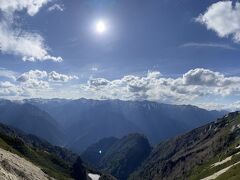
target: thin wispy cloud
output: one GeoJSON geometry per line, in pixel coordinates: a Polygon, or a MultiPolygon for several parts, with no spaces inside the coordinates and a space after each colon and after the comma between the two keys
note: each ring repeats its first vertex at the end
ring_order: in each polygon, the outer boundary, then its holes
{"type": "Polygon", "coordinates": [[[238,49],[227,44],[211,43],[202,43],[192,42],[188,42],[190,43],[186,43],[179,46],[182,48],[192,47],[197,48],[219,48],[229,50],[236,50],[238,49]]]}
{"type": "Polygon", "coordinates": [[[17,73],[13,71],[8,70],[4,68],[1,68],[0,66],[0,77],[8,78],[9,79],[16,80],[17,73]]]}
{"type": "Polygon", "coordinates": [[[55,4],[53,5],[48,8],[48,12],[49,10],[50,12],[55,10],[58,11],[64,11],[64,5],[60,4],[55,4]]]}

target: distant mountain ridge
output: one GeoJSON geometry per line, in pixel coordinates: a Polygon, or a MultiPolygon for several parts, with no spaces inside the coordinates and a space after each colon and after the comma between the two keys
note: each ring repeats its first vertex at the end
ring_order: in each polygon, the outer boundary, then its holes
{"type": "Polygon", "coordinates": [[[163,140],[186,132],[192,129],[207,123],[221,116],[226,112],[212,111],[208,111],[194,106],[186,105],[176,105],[162,104],[154,102],[144,101],[98,100],[80,99],[76,100],[60,99],[29,99],[21,101],[0,100],[0,122],[5,123],[11,126],[22,130],[27,133],[34,134],[45,139],[54,144],[67,147],[76,152],[82,152],[90,145],[105,137],[113,137],[120,138],[128,134],[137,133],[145,134],[151,143],[155,144],[163,140]]]}
{"type": "Polygon", "coordinates": [[[176,105],[164,104],[147,101],[132,101],[110,100],[102,100],[80,99],[75,100],[57,99],[32,99],[24,101],[34,105],[50,114],[59,124],[63,129],[66,139],[64,140],[67,147],[77,152],[81,152],[90,145],[105,137],[113,136],[118,138],[131,133],[141,133],[146,135],[151,143],[155,144],[167,138],[169,138],[188,131],[192,129],[207,123],[219,117],[223,116],[226,112],[210,111],[189,105],[176,105]]]}
{"type": "Polygon", "coordinates": [[[45,139],[54,144],[61,144],[62,142],[62,133],[58,124],[48,113],[33,105],[29,103],[25,103],[15,102],[7,100],[0,100],[0,122],[19,129],[27,133],[35,135],[45,139]]]}

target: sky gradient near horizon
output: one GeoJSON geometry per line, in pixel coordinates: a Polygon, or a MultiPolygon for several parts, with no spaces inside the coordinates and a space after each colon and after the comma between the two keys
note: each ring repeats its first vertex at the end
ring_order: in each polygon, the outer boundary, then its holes
{"type": "Polygon", "coordinates": [[[80,98],[136,100],[150,100],[164,103],[183,104],[191,104],[210,109],[229,109],[234,110],[240,108],[240,25],[240,1],[221,1],[211,0],[207,1],[179,0],[84,0],[0,0],[0,97],[10,99],[33,98],[39,97],[46,98],[80,98]]]}

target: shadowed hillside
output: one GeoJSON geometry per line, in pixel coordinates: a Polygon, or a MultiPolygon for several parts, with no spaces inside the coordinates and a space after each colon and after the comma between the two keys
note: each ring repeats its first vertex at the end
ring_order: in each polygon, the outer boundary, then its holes
{"type": "Polygon", "coordinates": [[[129,179],[140,180],[151,179],[155,180],[162,179],[189,179],[196,180],[206,178],[206,179],[214,177],[218,179],[229,179],[230,177],[238,179],[239,173],[240,151],[239,147],[240,141],[240,116],[238,112],[231,113],[223,118],[191,131],[190,132],[172,139],[162,142],[155,148],[139,170],[134,173],[129,179]]]}
{"type": "Polygon", "coordinates": [[[124,180],[135,170],[139,167],[145,158],[150,154],[151,148],[149,143],[145,136],[138,134],[130,134],[120,139],[110,138],[106,138],[91,146],[80,156],[91,165],[105,172],[112,174],[120,180],[124,180]]]}

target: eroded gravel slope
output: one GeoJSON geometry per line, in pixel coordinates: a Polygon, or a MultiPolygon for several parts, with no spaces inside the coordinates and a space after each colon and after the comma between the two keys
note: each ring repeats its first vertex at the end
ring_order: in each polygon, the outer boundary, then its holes
{"type": "Polygon", "coordinates": [[[32,163],[22,158],[17,155],[7,151],[0,148],[0,180],[46,180],[53,179],[46,174],[38,167],[32,163]]]}

